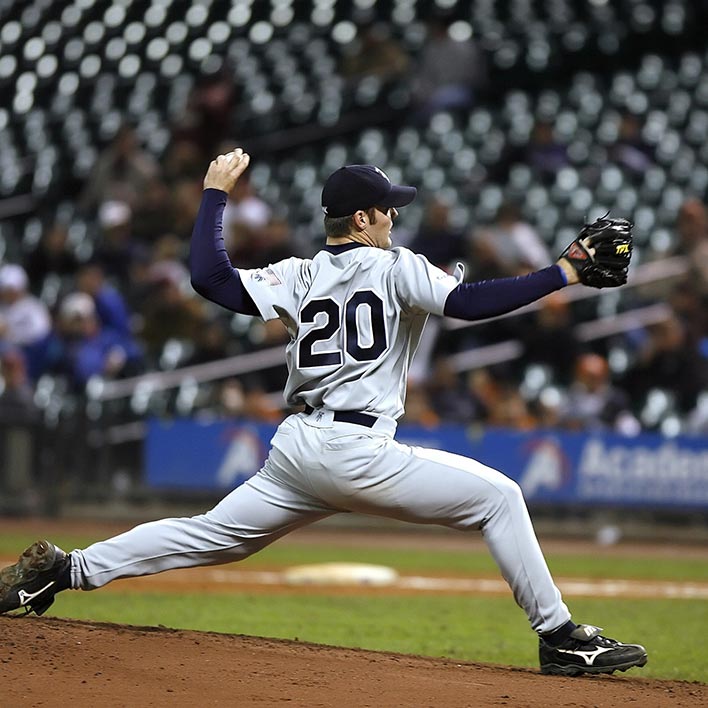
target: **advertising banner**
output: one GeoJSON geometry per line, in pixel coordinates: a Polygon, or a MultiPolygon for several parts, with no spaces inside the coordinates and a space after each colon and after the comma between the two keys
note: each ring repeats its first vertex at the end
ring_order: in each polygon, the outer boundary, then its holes
{"type": "MultiPolygon", "coordinates": [[[[450,425],[429,428],[401,425],[395,438],[403,443],[445,450],[467,456],[500,470],[520,484],[529,502],[601,506],[639,506],[647,508],[708,508],[708,442],[706,438],[677,437],[668,439],[654,434],[624,437],[608,433],[572,433],[552,431],[521,432],[488,428],[483,432],[450,425]]],[[[148,484],[154,487],[189,490],[228,491],[255,474],[265,459],[276,425],[225,421],[204,423],[188,420],[150,421],[146,447],[146,475],[148,484]]]]}

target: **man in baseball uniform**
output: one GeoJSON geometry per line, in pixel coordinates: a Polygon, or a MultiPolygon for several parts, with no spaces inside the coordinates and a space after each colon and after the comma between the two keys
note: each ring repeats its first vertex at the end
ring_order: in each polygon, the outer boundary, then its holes
{"type": "Polygon", "coordinates": [[[322,193],[326,246],[311,259],[290,258],[257,270],[234,269],[225,250],[221,225],[227,197],[251,159],[239,149],[213,160],[205,177],[203,198],[192,236],[190,262],[193,287],[205,297],[233,311],[269,319],[280,318],[291,336],[287,349],[288,379],[285,394],[288,403],[305,409],[286,418],[272,439],[272,448],[261,470],[204,515],[148,522],[116,537],[67,554],[46,540],[34,543],[15,564],[0,572],[0,613],[21,608],[41,614],[52,604],[56,592],[69,588],[92,590],[119,578],[153,574],[169,569],[232,562],[251,555],[288,532],[338,512],[358,512],[425,524],[439,524],[466,531],[481,531],[516,600],[539,636],[541,670],[551,674],[608,673],[646,664],[645,648],[603,637],[598,627],[574,624],[548,569],[518,485],[501,473],[464,456],[399,444],[394,438],[397,419],[403,414],[407,372],[428,315],[446,315],[470,320],[486,318],[508,312],[578,280],[578,270],[568,258],[528,276],[463,284],[461,266],[450,276],[404,247],[391,248],[391,229],[399,210],[417,195],[414,187],[394,185],[379,168],[369,165],[348,165],[332,173],[322,193]]]}

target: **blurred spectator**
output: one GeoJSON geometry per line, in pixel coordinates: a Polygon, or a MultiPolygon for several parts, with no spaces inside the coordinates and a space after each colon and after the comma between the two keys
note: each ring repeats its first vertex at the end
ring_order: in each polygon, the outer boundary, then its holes
{"type": "Polygon", "coordinates": [[[141,317],[139,313],[150,294],[152,286],[149,275],[152,264],[152,256],[151,252],[140,249],[131,263],[129,278],[130,285],[128,288],[122,287],[120,291],[126,302],[126,306],[131,314],[131,325],[133,332],[139,331],[141,317]]]}
{"type": "Polygon", "coordinates": [[[708,210],[703,202],[696,198],[688,198],[682,205],[679,211],[676,225],[678,238],[677,250],[679,254],[688,256],[691,270],[690,277],[694,278],[703,296],[708,296],[708,210]]]}
{"type": "Polygon", "coordinates": [[[116,279],[121,288],[128,288],[130,283],[130,272],[133,261],[138,258],[139,246],[133,239],[132,222],[132,209],[126,202],[114,201],[108,201],[101,204],[99,211],[99,222],[101,230],[101,235],[94,254],[94,260],[101,265],[108,276],[116,279]]]}
{"type": "Polygon", "coordinates": [[[223,218],[223,231],[226,247],[233,261],[245,268],[255,267],[258,260],[257,252],[260,247],[262,234],[270,221],[272,212],[267,203],[257,195],[252,185],[248,179],[238,180],[235,188],[231,194],[225,208],[223,218]]]}
{"type": "Polygon", "coordinates": [[[478,411],[478,420],[488,425],[518,429],[529,429],[535,427],[536,422],[526,403],[519,392],[517,383],[513,381],[504,368],[494,366],[494,371],[487,368],[476,369],[468,373],[467,382],[467,391],[478,411]]]}
{"type": "Polygon", "coordinates": [[[173,268],[152,268],[151,290],[142,311],[143,324],[140,336],[146,347],[150,361],[157,365],[168,341],[173,340],[182,340],[191,343],[195,341],[205,321],[205,311],[202,302],[187,293],[173,268]]]}
{"type": "Polygon", "coordinates": [[[50,370],[66,376],[72,389],[81,393],[89,379],[94,376],[109,378],[116,378],[122,375],[132,375],[140,372],[142,368],[142,356],[136,343],[131,339],[110,328],[101,326],[93,299],[86,293],[75,292],[68,295],[62,300],[59,310],[55,335],[50,343],[48,361],[50,370]]]}
{"type": "Polygon", "coordinates": [[[174,225],[174,212],[171,193],[167,185],[160,176],[156,175],[148,181],[143,192],[139,197],[134,210],[132,222],[133,238],[142,243],[149,244],[154,242],[166,233],[172,232],[174,225]]]}
{"type": "Polygon", "coordinates": [[[392,36],[388,25],[384,23],[371,23],[361,28],[355,40],[343,48],[343,60],[340,66],[340,72],[346,79],[358,79],[368,76],[374,76],[382,80],[395,79],[405,75],[410,65],[410,58],[403,48],[392,36]]]}
{"type": "Polygon", "coordinates": [[[177,283],[180,288],[189,286],[189,272],[182,261],[185,249],[185,244],[172,234],[165,234],[158,239],[149,250],[139,249],[130,267],[130,288],[124,288],[123,292],[134,322],[134,331],[141,329],[140,321],[142,312],[146,304],[152,296],[157,282],[164,278],[170,279],[177,283]]]}
{"type": "Polygon", "coordinates": [[[192,232],[201,201],[202,193],[202,186],[201,179],[195,180],[184,178],[174,183],[171,188],[172,196],[173,234],[180,240],[187,242],[192,232]]]}
{"type": "Polygon", "coordinates": [[[195,347],[193,353],[185,364],[188,365],[195,365],[223,359],[229,356],[228,343],[228,332],[225,326],[220,320],[211,320],[200,327],[194,343],[195,347]]]}
{"type": "Polygon", "coordinates": [[[669,295],[669,303],[686,329],[688,340],[693,345],[701,346],[703,342],[708,341],[708,292],[702,294],[700,284],[689,274],[685,279],[677,283],[669,295]]]}
{"type": "Polygon", "coordinates": [[[34,402],[34,392],[32,384],[28,376],[25,360],[21,351],[11,347],[0,350],[0,375],[2,376],[3,386],[0,396],[0,420],[23,423],[39,420],[39,410],[34,402]]]}
{"type": "Polygon", "coordinates": [[[273,423],[278,423],[284,418],[283,411],[261,387],[257,385],[245,387],[240,380],[234,378],[224,381],[218,388],[216,394],[216,401],[214,408],[217,415],[234,420],[242,419],[273,423]]]}
{"type": "Polygon", "coordinates": [[[110,145],[99,155],[92,172],[80,197],[80,208],[91,215],[105,201],[115,201],[124,202],[132,208],[136,205],[151,179],[159,173],[158,166],[152,156],[141,148],[135,130],[130,125],[124,125],[119,129],[110,145]]]}
{"type": "Polygon", "coordinates": [[[468,374],[466,384],[468,393],[480,413],[480,419],[484,421],[495,406],[501,394],[499,384],[488,368],[480,368],[472,370],[468,374]]]}
{"type": "Polygon", "coordinates": [[[265,321],[258,319],[253,321],[249,333],[249,338],[255,349],[271,348],[286,343],[290,340],[290,336],[283,322],[279,319],[273,319],[265,321]]]}
{"type": "Polygon", "coordinates": [[[165,234],[157,240],[152,250],[152,262],[148,273],[152,279],[156,279],[159,275],[169,271],[170,276],[182,285],[189,284],[189,272],[185,264],[186,256],[186,243],[172,234],[165,234]]]}
{"type": "Polygon", "coordinates": [[[462,259],[466,256],[466,245],[463,231],[452,226],[450,222],[450,206],[446,201],[440,198],[434,198],[426,206],[421,225],[419,230],[412,240],[408,247],[414,252],[423,254],[435,265],[445,270],[453,270],[455,261],[462,259]]]}
{"type": "Polygon", "coordinates": [[[238,419],[244,417],[245,392],[242,383],[237,379],[233,378],[223,381],[216,391],[216,400],[213,406],[217,415],[221,417],[226,417],[232,419],[238,419]]]}
{"type": "Polygon", "coordinates": [[[475,405],[475,401],[470,397],[459,377],[444,359],[440,358],[435,362],[433,372],[428,385],[430,403],[434,411],[442,421],[464,424],[469,424],[480,417],[480,411],[475,405]]]}
{"type": "Polygon", "coordinates": [[[567,397],[562,408],[561,418],[563,426],[575,430],[592,430],[605,428],[626,434],[637,434],[641,427],[630,411],[630,401],[626,394],[611,384],[609,365],[605,358],[596,354],[588,353],[580,355],[576,361],[574,377],[569,388],[567,397]]]}
{"type": "Polygon", "coordinates": [[[529,430],[537,427],[537,422],[531,412],[514,382],[503,381],[498,383],[498,393],[488,410],[485,422],[489,425],[517,430],[529,430]]]}
{"type": "Polygon", "coordinates": [[[41,480],[43,469],[43,441],[44,429],[41,411],[35,403],[33,386],[28,377],[24,356],[17,348],[3,347],[0,341],[0,499],[4,504],[4,508],[20,514],[36,512],[39,499],[34,482],[41,480]]]}
{"type": "Polygon", "coordinates": [[[210,158],[205,158],[196,144],[185,138],[175,137],[167,148],[163,160],[163,168],[165,180],[168,185],[173,185],[184,179],[200,184],[203,178],[205,166],[210,158]]]}
{"type": "Polygon", "coordinates": [[[500,205],[495,222],[488,227],[480,229],[473,237],[471,266],[478,277],[500,277],[521,275],[551,265],[552,259],[546,246],[533,227],[522,219],[520,207],[510,202],[500,205]]]}
{"type": "Polygon", "coordinates": [[[544,120],[538,120],[534,126],[528,143],[523,151],[523,161],[530,166],[536,177],[546,184],[554,181],[559,170],[569,164],[566,146],[558,142],[555,137],[552,123],[544,120]]]}
{"type": "Polygon", "coordinates": [[[580,345],[575,335],[572,313],[566,294],[561,290],[547,296],[540,301],[538,310],[524,318],[518,318],[518,335],[524,346],[522,361],[524,365],[531,363],[543,364],[550,367],[557,382],[565,385],[569,384],[573,373],[574,363],[580,351],[580,345]]]}
{"type": "Polygon", "coordinates": [[[20,347],[30,346],[44,339],[49,333],[51,329],[51,318],[47,307],[42,301],[29,293],[29,282],[26,272],[21,266],[14,264],[6,264],[0,268],[0,335],[10,343],[20,347]]]}
{"type": "Polygon", "coordinates": [[[284,417],[282,410],[279,404],[273,402],[273,397],[268,395],[264,389],[259,386],[249,386],[246,390],[244,402],[244,414],[246,419],[272,423],[280,423],[284,417]]]}
{"type": "Polygon", "coordinates": [[[272,216],[264,223],[255,218],[249,221],[238,221],[231,226],[231,232],[234,237],[232,245],[229,249],[229,255],[232,261],[242,267],[253,268],[264,267],[268,265],[297,255],[292,230],[287,220],[277,216],[272,216]]]}
{"type": "Polygon", "coordinates": [[[34,250],[30,252],[25,260],[27,274],[34,291],[39,293],[46,277],[51,274],[66,277],[74,274],[78,265],[77,259],[68,241],[68,230],[66,226],[55,222],[47,229],[43,233],[39,243],[34,250]]]}
{"type": "Polygon", "coordinates": [[[428,22],[426,40],[421,52],[418,65],[414,73],[413,94],[418,120],[425,121],[436,112],[445,110],[469,108],[477,99],[488,83],[487,67],[483,53],[471,38],[459,38],[450,34],[450,22],[441,18],[434,18],[428,22]]]}
{"type": "Polygon", "coordinates": [[[76,285],[78,291],[88,294],[94,301],[97,315],[103,327],[108,327],[125,336],[131,336],[130,315],[124,299],[120,292],[106,281],[104,270],[100,263],[90,262],[81,267],[77,274],[76,285]]]}
{"type": "Polygon", "coordinates": [[[654,163],[653,150],[643,139],[641,129],[641,123],[636,115],[629,113],[624,113],[621,118],[618,137],[616,141],[609,149],[609,158],[636,176],[643,176],[644,172],[654,163]]]}
{"type": "Polygon", "coordinates": [[[33,380],[41,374],[45,350],[51,331],[51,317],[47,306],[39,299],[29,293],[29,283],[26,272],[21,266],[14,264],[6,264],[0,268],[0,341],[5,341],[21,349],[25,357],[28,370],[33,380]]]}
{"type": "Polygon", "coordinates": [[[274,216],[268,222],[260,234],[260,245],[254,259],[254,265],[259,268],[296,255],[290,226],[286,219],[274,216]]]}
{"type": "MultiPolygon", "coordinates": [[[[237,343],[252,351],[276,348],[280,349],[290,341],[290,336],[283,322],[279,319],[264,321],[259,318],[252,318],[248,332],[247,339],[242,339],[237,343]]],[[[284,363],[253,374],[249,377],[249,385],[262,384],[270,390],[282,390],[285,386],[287,379],[287,368],[284,363]]]]}
{"type": "Polygon", "coordinates": [[[675,404],[679,412],[685,414],[695,407],[700,393],[708,387],[708,368],[707,359],[700,354],[699,343],[689,341],[687,327],[677,318],[671,317],[663,321],[650,325],[647,329],[647,336],[639,351],[635,362],[622,379],[622,385],[629,393],[634,401],[643,401],[651,389],[662,389],[670,393],[675,399],[675,404]]]}
{"type": "Polygon", "coordinates": [[[676,226],[679,238],[678,249],[685,254],[689,254],[704,244],[708,238],[708,210],[703,202],[697,198],[692,197],[685,200],[679,210],[676,226]]]}
{"type": "Polygon", "coordinates": [[[562,391],[554,386],[545,386],[531,404],[531,410],[539,428],[548,429],[560,428],[563,427],[563,410],[565,398],[562,391]]]}
{"type": "Polygon", "coordinates": [[[434,427],[441,422],[440,416],[435,411],[428,397],[427,390],[421,385],[413,384],[410,380],[407,387],[405,412],[400,422],[413,425],[420,425],[426,427],[434,427]]]}
{"type": "Polygon", "coordinates": [[[188,98],[186,109],[173,130],[174,139],[181,142],[189,142],[197,147],[203,159],[210,160],[217,151],[218,145],[232,133],[237,96],[236,84],[233,73],[227,64],[222,64],[216,69],[203,74],[197,80],[188,98]]]}

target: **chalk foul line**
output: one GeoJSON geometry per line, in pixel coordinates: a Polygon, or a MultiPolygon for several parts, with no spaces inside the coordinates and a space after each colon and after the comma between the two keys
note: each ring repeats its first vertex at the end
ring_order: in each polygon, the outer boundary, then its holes
{"type": "MultiPolygon", "coordinates": [[[[652,580],[602,579],[556,578],[556,583],[564,595],[569,596],[655,598],[686,599],[708,599],[708,583],[652,580]]],[[[386,588],[425,592],[452,592],[486,594],[497,594],[509,592],[508,585],[502,579],[482,578],[458,578],[403,575],[385,586],[386,588]]],[[[205,572],[206,579],[219,584],[280,586],[291,586],[284,572],[228,570],[212,569],[205,572]]],[[[353,582],[349,585],[360,587],[366,583],[353,582]]],[[[347,586],[341,582],[331,584],[340,587],[347,586]]],[[[318,583],[320,587],[325,585],[318,583]]]]}

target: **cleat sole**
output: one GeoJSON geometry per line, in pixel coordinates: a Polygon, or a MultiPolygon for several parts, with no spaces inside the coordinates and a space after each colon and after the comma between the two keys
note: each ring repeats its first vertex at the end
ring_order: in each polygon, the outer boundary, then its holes
{"type": "Polygon", "coordinates": [[[576,676],[583,674],[611,674],[615,671],[626,672],[628,669],[645,666],[648,660],[647,654],[637,660],[611,666],[603,667],[594,667],[592,666],[584,667],[569,665],[548,664],[541,667],[541,673],[547,675],[576,676]]]}

